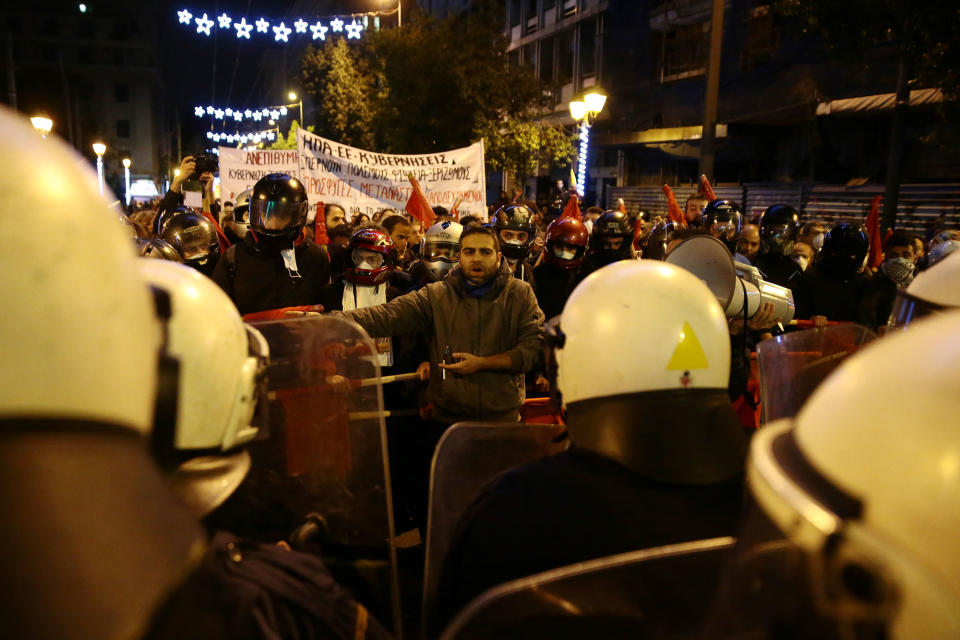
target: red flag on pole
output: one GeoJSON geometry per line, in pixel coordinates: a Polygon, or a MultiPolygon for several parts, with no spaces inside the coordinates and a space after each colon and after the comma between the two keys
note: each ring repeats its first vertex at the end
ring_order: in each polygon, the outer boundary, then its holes
{"type": "Polygon", "coordinates": [[[455,221],[459,222],[460,219],[459,210],[458,210],[463,198],[460,195],[455,201],[453,205],[450,210],[450,214],[455,221]]]}
{"type": "Polygon", "coordinates": [[[668,215],[670,220],[682,227],[687,227],[684,213],[680,208],[673,192],[669,185],[663,184],[662,189],[667,198],[668,204],[668,215]]]}
{"type": "Polygon", "coordinates": [[[321,246],[329,244],[330,240],[327,234],[327,231],[325,223],[325,206],[322,201],[317,203],[314,225],[314,241],[316,244],[321,246]]]}
{"type": "Polygon", "coordinates": [[[628,213],[623,199],[622,198],[618,198],[618,204],[616,210],[622,213],[626,214],[628,213]]]}
{"type": "Polygon", "coordinates": [[[866,228],[870,243],[870,250],[868,262],[868,266],[872,269],[877,268],[882,262],[883,258],[883,254],[882,240],[880,232],[879,205],[882,199],[881,195],[875,195],[872,200],[871,206],[866,221],[866,228]]]}
{"type": "Polygon", "coordinates": [[[699,192],[709,201],[713,201],[717,199],[717,197],[705,174],[701,174],[699,181],[699,192]]]}
{"type": "Polygon", "coordinates": [[[560,217],[563,218],[573,218],[577,220],[582,220],[582,215],[579,206],[577,195],[575,193],[570,195],[570,197],[560,217]]]}
{"type": "Polygon", "coordinates": [[[412,186],[412,192],[406,204],[405,209],[411,216],[421,222],[424,230],[428,229],[434,222],[436,217],[412,171],[406,175],[412,186]]]}

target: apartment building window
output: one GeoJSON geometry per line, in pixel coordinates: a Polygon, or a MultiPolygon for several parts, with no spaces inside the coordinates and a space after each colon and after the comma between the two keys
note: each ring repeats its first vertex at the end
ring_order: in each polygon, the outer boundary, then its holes
{"type": "Polygon", "coordinates": [[[769,5],[760,5],[752,9],[745,20],[745,34],[740,57],[740,66],[744,69],[751,69],[763,65],[771,60],[780,46],[780,31],[776,25],[769,5]]]}
{"type": "Polygon", "coordinates": [[[586,77],[595,76],[597,69],[597,52],[596,48],[597,42],[596,32],[597,28],[597,19],[591,19],[580,23],[580,72],[582,77],[586,77]]]}
{"type": "Polygon", "coordinates": [[[119,103],[125,103],[129,102],[129,85],[122,83],[118,83],[114,85],[115,93],[115,101],[119,103]]]}
{"type": "Polygon", "coordinates": [[[130,138],[130,124],[129,120],[122,119],[116,121],[116,132],[118,138],[130,138]]]}
{"type": "Polygon", "coordinates": [[[516,27],[520,25],[521,19],[521,0],[509,0],[509,21],[510,27],[516,27]]]}
{"type": "Polygon", "coordinates": [[[556,9],[556,0],[543,0],[542,5],[542,14],[546,15],[556,9]]]}
{"type": "Polygon", "coordinates": [[[537,30],[539,22],[538,5],[538,0],[526,0],[525,5],[525,26],[524,33],[527,34],[533,33],[537,30]]]}
{"type": "Polygon", "coordinates": [[[540,40],[540,59],[539,76],[540,80],[548,83],[554,81],[554,62],[555,40],[553,37],[540,40]]]}
{"type": "Polygon", "coordinates": [[[709,40],[709,21],[696,24],[677,26],[667,31],[659,32],[659,36],[651,39],[660,72],[660,82],[674,81],[705,74],[709,40]]]}
{"type": "Polygon", "coordinates": [[[578,8],[578,0],[559,0],[562,2],[561,9],[562,14],[564,17],[572,15],[576,13],[578,8]]]}
{"type": "Polygon", "coordinates": [[[571,83],[573,79],[575,52],[575,33],[574,29],[569,29],[558,35],[557,50],[557,80],[560,85],[571,83]]]}

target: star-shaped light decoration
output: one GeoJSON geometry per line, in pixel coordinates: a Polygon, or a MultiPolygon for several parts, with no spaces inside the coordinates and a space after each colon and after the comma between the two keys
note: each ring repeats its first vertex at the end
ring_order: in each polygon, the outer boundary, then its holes
{"type": "Polygon", "coordinates": [[[217,133],[213,135],[213,139],[215,142],[219,142],[221,138],[221,134],[217,133]]]}
{"type": "Polygon", "coordinates": [[[286,106],[281,106],[279,110],[279,115],[284,116],[288,113],[288,110],[286,106]]]}
{"type": "Polygon", "coordinates": [[[279,26],[273,27],[273,30],[275,34],[275,41],[279,42],[281,41],[288,42],[288,36],[292,31],[292,29],[285,27],[284,22],[281,22],[279,26]]]}
{"type": "Polygon", "coordinates": [[[305,33],[310,23],[305,22],[302,18],[298,18],[298,19],[294,24],[295,29],[297,33],[305,33]]]}
{"type": "Polygon", "coordinates": [[[185,9],[177,12],[179,21],[179,23],[189,25],[192,20],[192,14],[187,10],[185,9]]]}
{"type": "Polygon", "coordinates": [[[212,35],[211,34],[210,30],[214,23],[213,21],[209,19],[205,12],[202,17],[195,19],[197,26],[197,32],[198,34],[202,33],[208,36],[212,35]]]}
{"type": "Polygon", "coordinates": [[[323,24],[319,21],[310,27],[310,29],[313,33],[313,39],[316,40],[316,39],[325,40],[325,35],[328,30],[328,27],[321,25],[323,24]]]}
{"type": "Polygon", "coordinates": [[[208,115],[212,115],[214,112],[214,108],[211,106],[207,106],[206,108],[206,112],[208,115]]]}
{"type": "Polygon", "coordinates": [[[203,116],[205,112],[203,107],[199,106],[197,106],[194,111],[196,116],[198,117],[202,117],[203,116]]]}
{"type": "Polygon", "coordinates": [[[268,117],[270,113],[270,109],[266,108],[263,108],[261,111],[262,116],[264,117],[268,117]]]}
{"type": "Polygon", "coordinates": [[[360,39],[361,33],[363,30],[363,25],[359,23],[354,19],[351,24],[346,25],[347,39],[360,39]]]}
{"type": "Polygon", "coordinates": [[[233,113],[233,110],[229,107],[224,110],[224,114],[228,117],[232,117],[233,113]]]}
{"type": "Polygon", "coordinates": [[[262,115],[260,111],[255,111],[257,112],[253,112],[252,117],[254,121],[260,121],[262,117],[262,115]]]}
{"type": "Polygon", "coordinates": [[[279,118],[281,113],[277,110],[272,110],[274,111],[271,111],[269,115],[270,115],[271,119],[275,120],[279,118]]]}
{"type": "Polygon", "coordinates": [[[255,22],[258,33],[268,33],[269,26],[269,22],[262,18],[255,22]]]}
{"type": "Polygon", "coordinates": [[[234,119],[237,121],[241,121],[243,117],[243,114],[239,111],[235,111],[233,114],[234,119]]]}
{"type": "Polygon", "coordinates": [[[261,141],[262,137],[260,133],[258,133],[253,136],[253,142],[258,143],[261,141]]]}
{"type": "Polygon", "coordinates": [[[219,120],[223,118],[224,114],[223,110],[217,108],[214,112],[214,117],[219,120]]]}
{"type": "Polygon", "coordinates": [[[208,139],[212,139],[214,134],[212,134],[214,133],[209,131],[205,134],[208,139]]]}
{"type": "Polygon", "coordinates": [[[253,27],[253,25],[245,22],[245,18],[242,18],[240,22],[235,22],[233,26],[237,31],[237,39],[243,38],[250,39],[250,33],[253,27]]]}
{"type": "Polygon", "coordinates": [[[224,29],[229,29],[233,20],[225,13],[222,13],[217,19],[219,24],[219,28],[224,29]]]}
{"type": "Polygon", "coordinates": [[[330,22],[331,28],[333,32],[342,32],[344,25],[344,21],[338,18],[336,18],[330,22]]]}
{"type": "Polygon", "coordinates": [[[244,134],[240,136],[240,142],[245,144],[248,140],[248,136],[245,134],[244,134]]]}
{"type": "Polygon", "coordinates": [[[251,111],[251,110],[248,109],[243,112],[244,117],[248,118],[248,119],[252,117],[253,115],[251,111]]]}
{"type": "Polygon", "coordinates": [[[268,132],[267,135],[267,139],[273,141],[275,138],[275,133],[273,132],[268,132]]]}

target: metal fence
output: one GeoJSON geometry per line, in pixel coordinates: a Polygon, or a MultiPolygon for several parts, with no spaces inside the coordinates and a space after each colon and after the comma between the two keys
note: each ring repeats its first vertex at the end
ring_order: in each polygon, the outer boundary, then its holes
{"type": "MultiPolygon", "coordinates": [[[[873,184],[856,187],[816,184],[793,184],[747,183],[740,185],[716,185],[714,190],[718,197],[731,199],[741,203],[748,218],[755,221],[766,207],[779,203],[788,204],[798,209],[805,221],[822,221],[828,223],[843,221],[864,223],[874,195],[883,195],[884,186],[873,184]]],[[[960,183],[943,184],[905,184],[901,186],[895,227],[922,233],[932,226],[960,229],[960,183]]],[[[626,186],[609,188],[607,208],[615,208],[618,198],[623,199],[628,211],[643,209],[657,215],[667,216],[667,200],[660,186],[626,186]]],[[[683,210],[686,198],[697,191],[697,185],[672,187],[679,204],[683,210]]]]}

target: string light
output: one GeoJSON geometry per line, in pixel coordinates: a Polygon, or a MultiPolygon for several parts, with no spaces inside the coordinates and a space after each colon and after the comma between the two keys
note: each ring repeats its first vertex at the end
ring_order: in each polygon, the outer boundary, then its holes
{"type": "Polygon", "coordinates": [[[214,25],[223,30],[235,29],[236,38],[251,40],[251,34],[264,34],[276,43],[291,43],[291,36],[297,37],[302,36],[309,39],[325,41],[328,33],[338,33],[349,39],[360,39],[362,34],[368,27],[368,17],[374,17],[374,24],[379,26],[379,16],[393,11],[375,11],[347,16],[349,23],[341,17],[318,19],[312,24],[302,17],[267,18],[262,16],[249,23],[244,15],[238,20],[224,11],[219,16],[215,15],[216,22],[210,19],[205,11],[198,18],[187,9],[177,11],[178,23],[191,27],[195,26],[197,34],[210,37],[214,25]],[[291,23],[292,27],[286,26],[287,21],[291,23]]]}
{"type": "Polygon", "coordinates": [[[216,143],[225,142],[231,144],[237,142],[245,145],[249,141],[256,143],[266,140],[273,141],[277,138],[278,131],[276,128],[254,132],[249,132],[241,133],[238,131],[232,133],[228,132],[218,132],[208,131],[206,137],[216,143]]]}
{"type": "Polygon", "coordinates": [[[257,110],[210,106],[196,106],[193,114],[197,117],[203,117],[212,116],[216,120],[232,119],[239,123],[245,119],[258,122],[264,119],[269,119],[278,120],[280,117],[287,116],[289,112],[289,106],[297,106],[298,102],[291,105],[280,105],[262,108],[257,110]]]}

